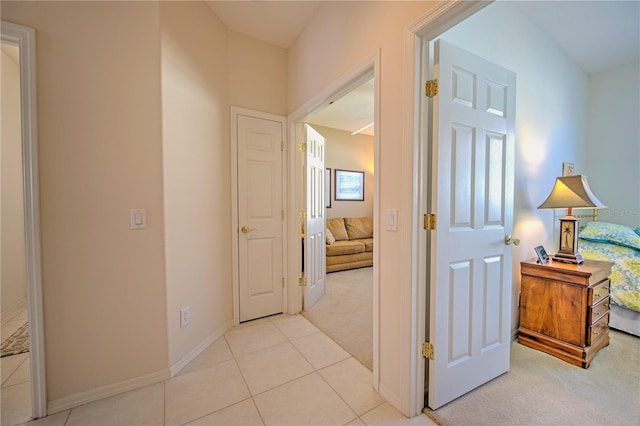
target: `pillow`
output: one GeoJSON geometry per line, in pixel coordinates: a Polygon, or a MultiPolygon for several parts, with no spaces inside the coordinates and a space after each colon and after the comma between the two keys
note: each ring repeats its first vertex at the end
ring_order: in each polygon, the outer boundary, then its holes
{"type": "Polygon", "coordinates": [[[637,233],[636,234],[640,235],[640,227],[637,227],[633,230],[637,233]]]}
{"type": "Polygon", "coordinates": [[[623,225],[600,222],[589,222],[579,234],[580,238],[590,241],[609,243],[640,250],[640,235],[636,234],[631,228],[623,225]]]}
{"type": "Polygon", "coordinates": [[[372,218],[368,217],[355,218],[347,217],[343,219],[344,221],[348,235],[350,240],[367,238],[371,238],[373,235],[373,223],[372,218]]]}
{"type": "Polygon", "coordinates": [[[326,223],[326,228],[330,230],[336,241],[347,240],[349,239],[347,233],[344,222],[343,218],[338,218],[328,219],[326,223]]]}
{"type": "Polygon", "coordinates": [[[331,231],[327,228],[326,228],[325,232],[326,240],[326,244],[330,245],[334,243],[336,241],[334,236],[331,231]]]}

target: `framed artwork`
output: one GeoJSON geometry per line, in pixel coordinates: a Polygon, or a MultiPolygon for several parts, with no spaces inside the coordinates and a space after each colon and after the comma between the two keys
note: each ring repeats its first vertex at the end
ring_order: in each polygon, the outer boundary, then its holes
{"type": "Polygon", "coordinates": [[[563,162],[562,175],[563,176],[570,176],[574,175],[574,165],[573,163],[563,162]]]}
{"type": "Polygon", "coordinates": [[[326,168],[325,171],[325,208],[331,208],[331,168],[326,168]]]}
{"type": "Polygon", "coordinates": [[[335,201],[364,201],[364,171],[352,171],[335,169],[335,201]]]}

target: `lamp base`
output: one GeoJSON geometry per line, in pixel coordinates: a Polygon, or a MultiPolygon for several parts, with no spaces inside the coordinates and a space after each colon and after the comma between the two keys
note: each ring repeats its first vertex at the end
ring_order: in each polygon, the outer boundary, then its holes
{"type": "Polygon", "coordinates": [[[574,253],[567,253],[559,252],[552,256],[552,260],[567,263],[576,264],[580,264],[584,262],[584,260],[580,254],[576,252],[574,253]]]}

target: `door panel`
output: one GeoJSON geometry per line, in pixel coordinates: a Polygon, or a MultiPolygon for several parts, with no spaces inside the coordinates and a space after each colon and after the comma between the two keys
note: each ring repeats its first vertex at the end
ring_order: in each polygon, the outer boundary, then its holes
{"type": "Polygon", "coordinates": [[[238,115],[237,127],[238,143],[238,228],[239,290],[240,322],[283,312],[283,198],[282,181],[283,153],[282,149],[283,131],[281,122],[242,115],[238,115]]]}
{"type": "Polygon", "coordinates": [[[432,202],[436,211],[438,226],[431,236],[432,254],[429,336],[434,348],[434,359],[429,361],[428,406],[435,409],[509,370],[512,271],[511,266],[511,247],[504,244],[505,235],[511,233],[513,225],[513,191],[515,74],[442,41],[436,44],[434,74],[439,80],[439,93],[434,99],[433,145],[435,178],[437,183],[432,202]]]}
{"type": "Polygon", "coordinates": [[[324,214],[325,198],[325,183],[324,170],[325,138],[310,126],[305,124],[304,130],[307,149],[306,154],[306,182],[307,218],[305,226],[305,276],[307,280],[307,285],[305,289],[305,310],[310,308],[325,294],[325,279],[326,273],[325,252],[326,248],[325,237],[325,218],[324,214]]]}

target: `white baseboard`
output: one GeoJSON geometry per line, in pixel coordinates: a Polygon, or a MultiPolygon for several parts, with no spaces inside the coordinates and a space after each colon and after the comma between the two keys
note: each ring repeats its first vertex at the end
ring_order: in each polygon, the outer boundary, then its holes
{"type": "Polygon", "coordinates": [[[85,392],[78,393],[55,400],[49,401],[47,405],[47,415],[54,414],[72,408],[108,397],[116,395],[150,385],[162,382],[170,378],[170,369],[164,369],[157,372],[101,387],[85,392]]]}
{"type": "Polygon", "coordinates": [[[71,395],[55,400],[49,401],[47,405],[47,414],[50,415],[85,404],[150,385],[162,382],[173,377],[211,344],[224,335],[224,333],[233,326],[233,320],[230,320],[212,334],[205,339],[186,355],[172,366],[154,373],[113,384],[97,388],[92,390],[71,395]]]}
{"type": "Polygon", "coordinates": [[[224,335],[224,333],[230,329],[234,324],[234,320],[229,320],[221,327],[205,339],[178,361],[170,367],[170,372],[172,378],[210,345],[224,335]]]}

